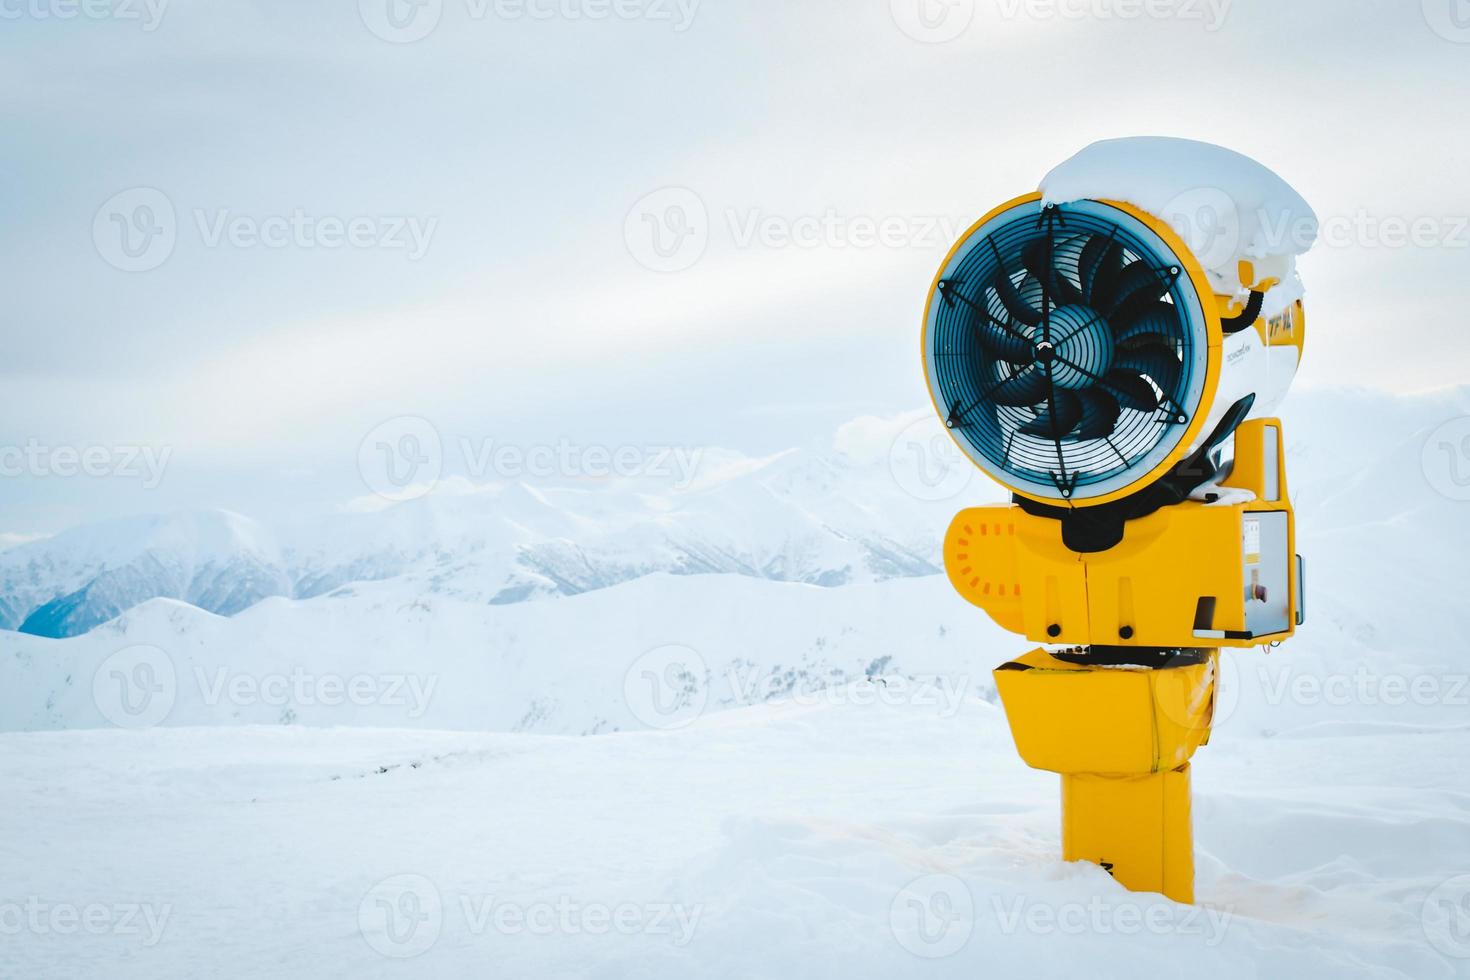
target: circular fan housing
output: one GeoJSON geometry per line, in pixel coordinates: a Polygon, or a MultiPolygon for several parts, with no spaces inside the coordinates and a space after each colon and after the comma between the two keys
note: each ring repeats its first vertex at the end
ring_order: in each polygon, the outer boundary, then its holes
{"type": "Polygon", "coordinates": [[[951,253],[936,280],[925,314],[924,352],[927,378],[936,408],[961,449],[986,473],[1018,493],[1045,502],[1084,505],[1109,501],[1146,486],[1182,457],[1210,408],[1211,336],[1218,348],[1220,325],[1201,297],[1204,274],[1182,245],[1171,246],[1164,226],[1125,206],[1091,200],[1046,207],[1036,194],[1004,206],[974,226],[951,253]]]}

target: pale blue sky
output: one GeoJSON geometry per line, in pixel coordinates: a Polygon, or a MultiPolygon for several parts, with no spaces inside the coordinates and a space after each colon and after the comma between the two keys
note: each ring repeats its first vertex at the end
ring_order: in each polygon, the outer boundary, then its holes
{"type": "Polygon", "coordinates": [[[1157,133],[1212,140],[1253,155],[1286,176],[1345,237],[1305,259],[1311,338],[1300,382],[1416,389],[1464,381],[1469,364],[1470,232],[1455,220],[1470,213],[1470,6],[1458,0],[1154,0],[1062,0],[1063,17],[1045,0],[626,1],[598,20],[599,0],[428,0],[435,29],[411,44],[380,39],[387,0],[296,2],[91,0],[93,15],[62,19],[72,0],[0,2],[0,155],[9,206],[0,241],[7,276],[6,355],[0,371],[0,446],[163,447],[171,453],[163,482],[31,472],[0,478],[0,534],[43,534],[91,518],[203,505],[258,513],[334,505],[364,492],[356,461],[362,437],[385,418],[423,415],[446,436],[515,443],[718,444],[760,453],[823,438],[845,418],[904,410],[925,402],[916,339],[925,290],[953,229],[1030,188],[1051,166],[1096,138],[1157,133]],[[665,187],[688,188],[708,214],[707,246],[688,269],[652,272],[626,239],[625,218],[640,199],[665,187]],[[160,191],[174,211],[172,251],[147,271],[121,271],[104,202],[134,187],[160,191]],[[296,214],[315,230],[366,218],[365,247],[311,245],[290,231],[281,248],[253,244],[248,236],[296,214]],[[834,226],[837,238],[800,246],[741,236],[761,219],[776,228],[834,226]],[[1419,219],[1440,229],[1437,245],[1375,244],[1381,223],[1419,219]],[[940,43],[913,37],[920,1],[958,35],[940,43]],[[902,229],[896,245],[854,243],[864,219],[902,229]],[[1169,16],[1122,17],[1138,5],[1169,16]],[[220,229],[244,218],[236,243],[220,229]],[[426,234],[415,258],[408,227],[426,234]]]}

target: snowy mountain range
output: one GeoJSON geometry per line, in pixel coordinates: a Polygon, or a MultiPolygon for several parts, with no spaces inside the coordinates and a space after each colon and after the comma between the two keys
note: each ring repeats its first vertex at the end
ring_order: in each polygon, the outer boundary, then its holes
{"type": "Polygon", "coordinates": [[[341,513],[273,529],[239,514],[211,511],[125,519],[90,525],[0,552],[0,628],[55,638],[81,634],[150,599],[167,597],[228,617],[270,597],[310,599],[351,583],[402,577],[429,593],[494,605],[587,592],[662,571],[679,575],[722,573],[831,587],[939,572],[938,534],[952,507],[916,499],[903,489],[913,481],[893,468],[924,466],[923,459],[889,459],[895,420],[867,420],[845,426],[829,452],[793,451],[757,461],[710,450],[707,471],[693,486],[676,488],[631,482],[588,489],[499,482],[426,497],[369,513],[341,513]]]}
{"type": "MultiPolygon", "coordinates": [[[[940,457],[946,438],[925,412],[848,423],[827,448],[752,461],[724,453],[690,488],[611,486],[595,489],[496,484],[278,529],[217,511],[91,525],[0,553],[6,627],[0,634],[0,729],[91,727],[109,722],[94,684],[119,650],[152,649],[148,670],[171,678],[169,724],[300,722],[580,733],[643,727],[623,688],[649,651],[671,646],[693,651],[684,688],[704,706],[723,707],[883,680],[947,678],[973,697],[991,698],[988,670],[1019,646],[938,579],[940,535],[956,509],[1002,493],[962,461],[940,457]],[[423,703],[371,697],[361,704],[227,695],[227,685],[304,676],[420,683],[423,703]]],[[[1470,504],[1461,491],[1458,428],[1470,413],[1470,388],[1413,397],[1340,391],[1298,393],[1286,418],[1301,551],[1308,560],[1307,626],[1290,645],[1290,668],[1335,672],[1357,663],[1372,673],[1444,678],[1462,670],[1450,639],[1470,633],[1464,554],[1470,549],[1470,504]]],[[[1254,681],[1241,687],[1259,700],[1270,692],[1254,681]]]]}

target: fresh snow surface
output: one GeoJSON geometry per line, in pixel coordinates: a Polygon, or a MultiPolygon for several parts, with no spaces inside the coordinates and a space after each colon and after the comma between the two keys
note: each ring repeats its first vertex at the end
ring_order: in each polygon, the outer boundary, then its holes
{"type": "Polygon", "coordinates": [[[1046,202],[1059,204],[1082,199],[1118,200],[1136,205],[1168,222],[1203,263],[1217,292],[1235,296],[1242,291],[1237,265],[1242,259],[1254,262],[1260,271],[1280,272],[1281,284],[1268,294],[1265,313],[1272,316],[1303,296],[1303,289],[1295,270],[1295,257],[1305,253],[1317,238],[1318,222],[1314,210],[1287,182],[1263,164],[1237,152],[1208,143],[1165,137],[1136,137],[1100,141],[1085,148],[1047,173],[1040,185],[1046,202]]]}
{"type": "Polygon", "coordinates": [[[1197,907],[1124,891],[1099,867],[1058,861],[1057,778],[1022,766],[998,708],[973,698],[949,712],[928,704],[866,702],[775,703],[710,716],[680,730],[582,738],[287,727],[0,735],[0,864],[0,975],[19,977],[459,977],[834,978],[958,977],[1443,978],[1466,975],[1470,942],[1447,921],[1444,882],[1470,868],[1470,732],[1459,729],[1403,730],[1374,725],[1267,740],[1222,733],[1196,757],[1197,907]]]}

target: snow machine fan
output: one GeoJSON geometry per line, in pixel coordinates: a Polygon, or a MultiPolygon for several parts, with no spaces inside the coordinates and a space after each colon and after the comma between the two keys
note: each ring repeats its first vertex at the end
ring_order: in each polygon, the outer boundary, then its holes
{"type": "Polygon", "coordinates": [[[933,284],[925,316],[924,356],[927,380],[936,410],[960,448],[975,464],[1038,513],[1054,507],[1076,551],[1099,551],[1118,542],[1125,521],[1182,498],[1212,475],[1210,455],[1249,415],[1269,409],[1294,372],[1297,354],[1265,363],[1266,335],[1253,330],[1268,283],[1251,284],[1250,299],[1232,313],[1233,297],[1217,295],[1204,268],[1168,224],[1128,204],[1088,200],[1049,206],[1035,193],[1006,204],[979,221],[954,247],[933,284]],[[1228,336],[1241,353],[1222,358],[1228,336]],[[1076,510],[1113,504],[1084,516],[1076,510]]]}

